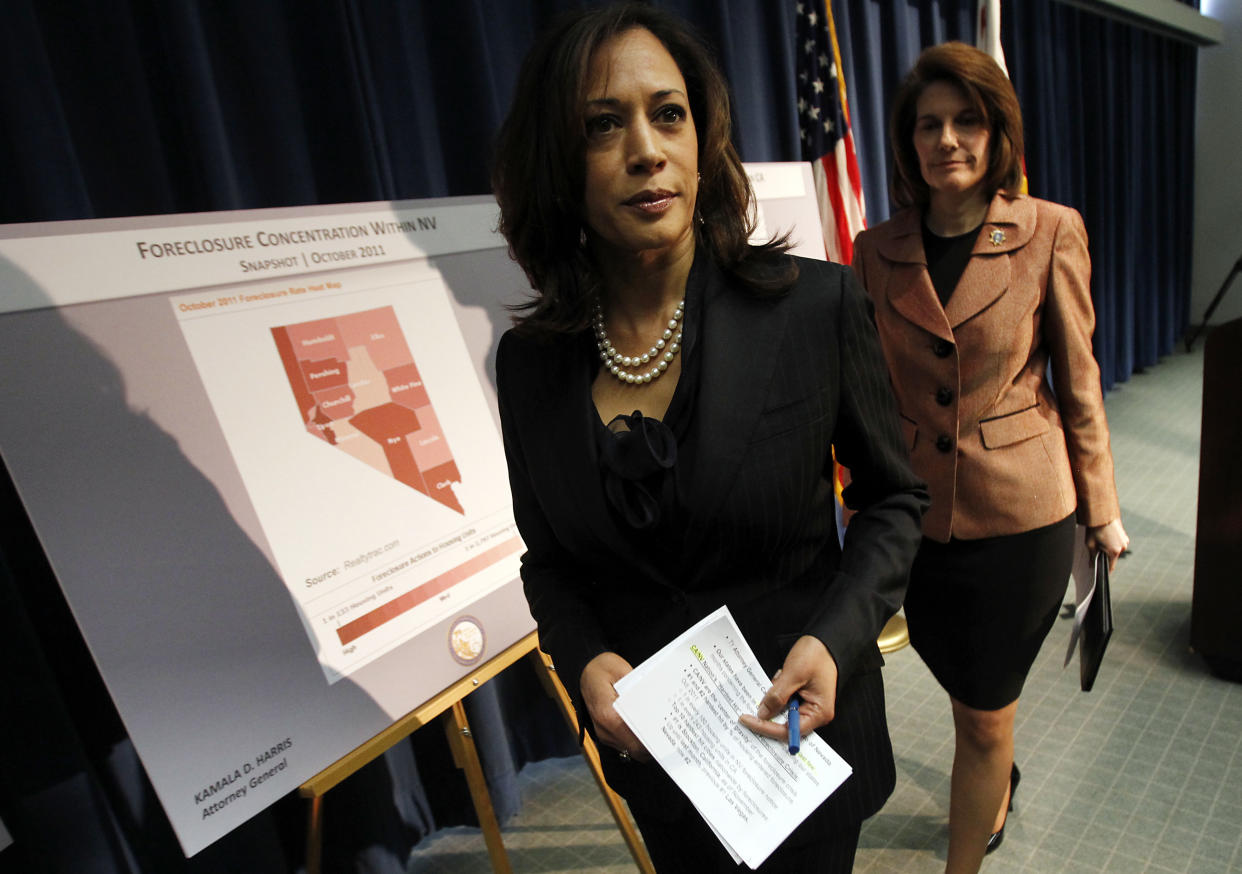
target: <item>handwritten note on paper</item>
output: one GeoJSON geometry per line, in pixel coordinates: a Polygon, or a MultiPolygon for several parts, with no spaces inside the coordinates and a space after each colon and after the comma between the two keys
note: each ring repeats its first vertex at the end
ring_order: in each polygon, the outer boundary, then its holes
{"type": "Polygon", "coordinates": [[[792,830],[851,774],[852,770],[819,736],[807,736],[798,755],[789,755],[784,742],[759,737],[737,723],[741,712],[753,713],[770,683],[726,607],[721,608],[688,630],[616,684],[619,697],[614,706],[645,747],[685,793],[734,858],[755,869],[792,830]]]}

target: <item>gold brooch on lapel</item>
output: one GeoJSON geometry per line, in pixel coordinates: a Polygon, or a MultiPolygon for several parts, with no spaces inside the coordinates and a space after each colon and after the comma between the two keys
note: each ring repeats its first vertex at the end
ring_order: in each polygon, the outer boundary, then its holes
{"type": "Polygon", "coordinates": [[[990,241],[993,246],[998,246],[1005,242],[1006,238],[1004,232],[998,229],[993,229],[990,234],[990,241]]]}

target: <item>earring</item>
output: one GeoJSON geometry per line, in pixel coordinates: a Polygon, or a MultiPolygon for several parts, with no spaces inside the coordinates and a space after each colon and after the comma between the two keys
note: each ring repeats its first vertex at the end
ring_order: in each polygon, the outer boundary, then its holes
{"type": "Polygon", "coordinates": [[[587,236],[586,232],[585,227],[580,227],[579,244],[579,248],[585,248],[587,244],[587,236]]]}

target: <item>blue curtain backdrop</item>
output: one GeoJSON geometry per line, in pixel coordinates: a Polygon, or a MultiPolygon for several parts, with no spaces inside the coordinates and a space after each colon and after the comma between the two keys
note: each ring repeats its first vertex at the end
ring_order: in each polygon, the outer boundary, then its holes
{"type": "MultiPolygon", "coordinates": [[[[313,5],[283,0],[99,0],[5,0],[0,15],[0,223],[429,197],[487,192],[488,147],[508,105],[518,64],[536,31],[570,0],[459,0],[455,3],[343,0],[313,5]]],[[[1005,0],[1002,41],[1025,115],[1031,193],[1078,207],[1090,232],[1097,317],[1096,349],[1106,388],[1168,354],[1188,323],[1195,59],[1193,47],[1050,0],[1005,0]]],[[[0,722],[0,815],[17,840],[0,861],[29,863],[24,870],[77,872],[284,871],[301,865],[304,810],[291,797],[186,863],[179,853],[6,475],[0,477],[0,612],[10,621],[0,658],[9,669],[0,722]]],[[[468,805],[437,732],[423,732],[327,795],[327,871],[401,872],[410,846],[436,828],[469,818],[468,805]]],[[[888,215],[887,105],[893,89],[922,47],[947,39],[974,40],[974,0],[833,0],[871,223],[888,215]]],[[[793,0],[668,0],[658,3],[694,21],[716,47],[735,94],[736,141],[745,161],[798,161],[793,0]]],[[[533,680],[510,672],[468,700],[502,817],[516,808],[515,774],[523,762],[572,750],[551,709],[525,706],[543,698],[533,680]]]]}
{"type": "MultiPolygon", "coordinates": [[[[0,150],[0,223],[486,193],[488,146],[509,101],[515,70],[535,31],[568,1],[408,3],[353,0],[308,5],[279,0],[159,3],[119,0],[90,4],[9,0],[0,11],[0,115],[6,131],[0,150]]],[[[1085,215],[1096,273],[1097,349],[1106,390],[1169,351],[1188,324],[1195,48],[1052,0],[1010,0],[1004,4],[1003,34],[1009,67],[1026,113],[1031,193],[1075,206],[1085,215]]],[[[921,47],[948,39],[974,40],[974,0],[834,0],[871,222],[888,217],[886,120],[889,96],[921,47]]],[[[668,0],[662,4],[695,21],[716,46],[734,90],[737,111],[736,138],[744,160],[797,160],[792,0],[668,0]]]]}

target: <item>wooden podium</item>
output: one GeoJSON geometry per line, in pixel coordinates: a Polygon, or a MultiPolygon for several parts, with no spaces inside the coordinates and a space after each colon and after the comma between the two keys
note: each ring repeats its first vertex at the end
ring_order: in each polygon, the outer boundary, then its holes
{"type": "Polygon", "coordinates": [[[1203,398],[1191,630],[1191,648],[1205,659],[1212,672],[1226,679],[1242,682],[1242,491],[1242,412],[1237,401],[1242,394],[1242,318],[1212,329],[1204,346],[1203,398]]]}
{"type": "MultiPolygon", "coordinates": [[[[513,874],[462,702],[466,695],[521,659],[528,658],[540,678],[546,692],[555,700],[574,735],[579,735],[578,721],[568,694],[556,674],[550,658],[539,649],[536,632],[532,632],[304,783],[298,790],[309,802],[307,849],[307,874],[321,874],[323,796],[333,787],[418,729],[436,719],[441,719],[457,767],[463,771],[479,821],[493,870],[499,874],[513,874]]],[[[583,734],[582,753],[639,869],[646,874],[655,874],[653,865],[621,798],[609,788],[604,778],[597,751],[589,735],[583,734]]]]}

